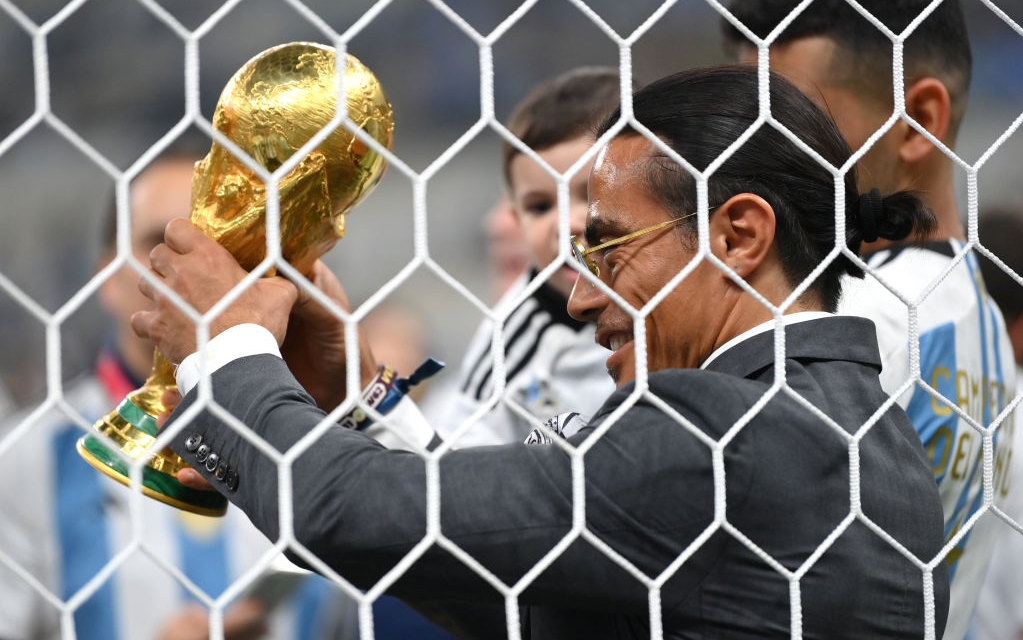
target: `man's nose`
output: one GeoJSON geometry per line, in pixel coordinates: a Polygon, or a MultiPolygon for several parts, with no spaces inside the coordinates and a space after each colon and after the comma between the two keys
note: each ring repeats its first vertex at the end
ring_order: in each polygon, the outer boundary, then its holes
{"type": "Polygon", "coordinates": [[[568,301],[567,309],[570,315],[577,320],[589,322],[595,321],[609,301],[608,297],[594,284],[589,281],[586,274],[581,273],[574,285],[568,301]]]}

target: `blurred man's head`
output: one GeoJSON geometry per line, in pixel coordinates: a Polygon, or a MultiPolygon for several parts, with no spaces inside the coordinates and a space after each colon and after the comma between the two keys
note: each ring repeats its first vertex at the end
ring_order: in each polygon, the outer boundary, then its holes
{"type": "MultiPolygon", "coordinates": [[[[149,263],[149,252],[163,240],[164,230],[170,219],[190,216],[191,183],[195,163],[199,156],[183,150],[161,156],[140,173],[131,183],[129,198],[130,242],[131,255],[141,268],[146,269],[149,263]]],[[[154,349],[152,344],[137,337],[130,325],[130,316],[137,310],[149,308],[152,304],[138,291],[139,273],[126,262],[101,285],[99,292],[101,304],[113,319],[113,338],[123,360],[136,378],[145,378],[151,369],[154,349]]],[[[96,269],[102,269],[117,259],[117,216],[116,205],[112,196],[104,232],[103,249],[96,269]]]]}
{"type": "MultiPolygon", "coordinates": [[[[886,34],[843,0],[814,0],[777,36],[770,49],[771,68],[784,74],[811,97],[823,102],[855,153],[892,115],[895,103],[892,79],[893,44],[886,34]]],[[[906,113],[945,145],[952,148],[966,108],[972,61],[963,14],[958,0],[945,0],[918,23],[904,44],[903,79],[906,113]]],[[[900,121],[859,160],[861,192],[876,186],[883,192],[910,188],[933,192],[929,180],[951,180],[951,164],[932,143],[900,121]],[[940,162],[947,166],[947,174],[938,175],[923,162],[940,162]]],[[[795,0],[731,0],[729,11],[759,38],[768,37],[799,3],[795,0]]],[[[932,0],[862,0],[860,4],[896,35],[901,33],[932,4],[932,0]]],[[[730,23],[724,22],[726,45],[742,62],[757,62],[757,47],[730,23]]]]}
{"type": "MultiPolygon", "coordinates": [[[[509,120],[508,129],[556,172],[566,174],[592,146],[595,140],[593,132],[607,114],[617,107],[620,101],[621,86],[617,69],[604,67],[580,67],[559,75],[540,84],[517,106],[509,120]]],[[[558,258],[564,239],[559,236],[559,183],[547,170],[513,145],[504,143],[504,168],[511,204],[517,216],[530,266],[543,270],[558,258]]],[[[587,207],[587,181],[592,161],[573,174],[568,181],[569,230],[571,234],[581,234],[587,207]]],[[[547,280],[550,286],[567,298],[579,273],[566,264],[547,280]]]]}
{"type": "Polygon", "coordinates": [[[522,231],[516,216],[516,212],[507,196],[502,196],[493,206],[484,219],[484,235],[486,239],[487,252],[491,270],[492,284],[492,300],[499,300],[529,266],[529,262],[522,231]]]}
{"type": "MultiPolygon", "coordinates": [[[[982,211],[978,219],[979,237],[981,244],[1018,275],[1023,275],[1023,253],[1020,249],[1023,244],[1023,208],[1003,208],[999,207],[982,211]]],[[[1013,347],[1017,364],[1023,366],[1023,288],[1012,275],[985,257],[981,257],[980,261],[983,278],[989,293],[1003,313],[1013,347]]]]}

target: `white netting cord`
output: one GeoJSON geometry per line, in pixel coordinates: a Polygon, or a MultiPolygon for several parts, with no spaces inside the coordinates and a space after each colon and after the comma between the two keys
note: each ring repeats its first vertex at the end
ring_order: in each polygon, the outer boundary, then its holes
{"type": "MultiPolygon", "coordinates": [[[[787,570],[726,521],[724,448],[778,391],[796,397],[784,384],[782,313],[843,250],[836,231],[836,248],[785,303],[776,309],[708,251],[706,178],[740,146],[742,139],[701,175],[680,158],[675,161],[698,177],[700,253],[642,309],[633,309],[600,281],[585,272],[580,273],[630,314],[636,327],[637,391],[599,428],[593,443],[641,398],[658,407],[708,446],[714,464],[715,522],[660,575],[650,579],[585,527],[584,447],[568,453],[572,456],[573,529],[515,585],[506,585],[443,535],[440,524],[439,458],[448,448],[422,456],[427,467],[427,536],[371,589],[361,596],[339,576],[330,577],[357,598],[363,639],[372,638],[372,603],[434,543],[446,549],[490,583],[504,597],[510,638],[521,637],[517,614],[518,596],[580,536],[650,589],[651,638],[661,638],[660,588],[720,526],[788,580],[792,605],[792,638],[801,637],[800,579],[855,518],[859,518],[921,568],[925,590],[929,639],[934,635],[933,569],[940,557],[923,564],[862,514],[859,504],[858,441],[889,405],[883,406],[850,442],[850,514],[795,573],[787,570]],[[724,436],[716,442],[648,391],[646,318],[703,259],[709,260],[768,308],[775,318],[776,385],[724,436]]],[[[296,164],[301,153],[272,174],[266,173],[198,114],[198,40],[241,2],[227,2],[196,30],[190,33],[153,0],[137,0],[186,41],[186,117],[123,174],[51,112],[46,35],[84,4],[84,0],[69,3],[41,28],[34,25],[8,0],[0,0],[0,6],[32,35],[37,106],[34,114],[0,143],[0,156],[43,122],[118,181],[118,258],[52,316],[0,272],[0,288],[46,327],[47,398],[38,411],[62,400],[60,327],[118,267],[128,263],[145,277],[146,266],[135,263],[129,247],[128,182],[188,126],[196,125],[263,178],[268,186],[268,257],[253,274],[209,311],[199,316],[159,282],[150,283],[196,320],[200,353],[206,353],[210,324],[269,268],[290,269],[282,260],[276,231],[280,222],[275,182],[296,164]]],[[[499,327],[514,307],[492,309],[429,257],[426,191],[429,179],[467,146],[487,126],[513,144],[517,143],[494,115],[492,44],[536,3],[525,2],[488,36],[481,36],[442,1],[429,3],[476,42],[480,50],[481,120],[419,175],[385,149],[379,150],[393,167],[405,174],[414,184],[415,258],[352,315],[334,311],[348,326],[348,344],[357,344],[354,324],[423,267],[434,273],[499,327]]],[[[994,467],[992,433],[1011,408],[990,425],[979,424],[920,377],[917,306],[972,249],[993,259],[1003,270],[1009,268],[979,243],[976,230],[979,169],[1023,122],[1021,115],[973,166],[969,166],[906,115],[901,82],[895,82],[896,110],[890,118],[849,161],[856,162],[901,116],[968,171],[968,223],[970,242],[919,300],[907,300],[868,265],[860,264],[907,305],[912,377],[906,384],[917,384],[984,435],[983,469],[986,508],[990,506],[994,467]]],[[[265,559],[267,563],[286,545],[299,546],[294,538],[291,472],[295,459],[310,448],[339,415],[359,402],[357,361],[348,359],[349,398],[288,452],[281,454],[214,403],[208,378],[199,384],[200,400],[178,424],[184,425],[201,410],[210,410],[279,466],[281,538],[265,559]]],[[[111,576],[128,555],[142,549],[210,609],[213,637],[223,637],[223,609],[265,566],[253,567],[215,601],[192,584],[174,564],[149,552],[139,525],[132,544],[115,557],[76,594],[63,604],[40,583],[0,550],[0,560],[61,609],[65,637],[74,638],[72,612],[111,576]]],[[[661,19],[672,3],[665,3],[626,39],[619,36],[584,1],[569,1],[620,46],[623,90],[622,125],[642,126],[632,121],[626,87],[631,83],[631,46],[661,19]]],[[[347,32],[339,37],[316,14],[296,0],[284,0],[341,48],[390,3],[378,2],[347,32]]],[[[902,42],[941,1],[937,0],[901,34],[893,34],[853,0],[848,2],[893,41],[893,77],[902,79],[902,42]]],[[[757,44],[764,87],[769,45],[811,0],[804,0],[768,38],[760,40],[733,19],[716,0],[706,1],[757,44]]],[[[496,330],[491,347],[497,376],[493,399],[467,422],[460,434],[501,398],[506,385],[503,336],[496,330]]],[[[568,236],[567,180],[590,160],[584,157],[563,176],[546,167],[559,184],[559,232],[568,236]]],[[[312,150],[334,127],[354,124],[342,112],[303,149],[312,150]]],[[[559,265],[572,262],[563,248],[559,261],[545,269],[522,296],[532,293],[559,265]]],[[[31,417],[0,443],[0,454],[18,437],[27,437],[31,417]]],[[[836,172],[836,226],[844,226],[841,180],[836,172]]],[[[980,0],[1020,34],[1023,30],[989,0],[980,0]]],[[[845,432],[809,403],[805,404],[836,432],[845,432]]],[[[141,463],[131,465],[135,489],[140,485],[141,463]]],[[[182,425],[162,433],[157,443],[166,444],[182,425]]],[[[132,510],[137,524],[142,523],[137,490],[132,510]]],[[[995,506],[991,509],[1018,530],[1020,526],[995,506]]],[[[314,295],[320,293],[300,276],[299,285],[314,295]]],[[[766,104],[762,121],[777,127],[766,104]]],[[[542,165],[540,157],[524,146],[521,151],[542,165]]],[[[789,132],[783,131],[794,143],[814,154],[789,132]]],[[[960,537],[985,510],[971,517],[960,537]]]]}

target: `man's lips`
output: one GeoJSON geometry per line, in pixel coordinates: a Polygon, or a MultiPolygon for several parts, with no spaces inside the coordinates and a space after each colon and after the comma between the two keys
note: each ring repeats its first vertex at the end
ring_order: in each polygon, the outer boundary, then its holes
{"type": "Polygon", "coordinates": [[[603,329],[598,329],[596,340],[601,346],[613,352],[617,351],[626,344],[632,342],[633,338],[632,331],[603,329]]]}
{"type": "Polygon", "coordinates": [[[629,367],[629,363],[634,360],[634,341],[631,332],[618,331],[607,334],[607,338],[602,344],[612,352],[605,361],[605,366],[609,375],[617,386],[622,376],[622,371],[629,367]]]}
{"type": "Polygon", "coordinates": [[[609,343],[609,347],[612,351],[616,351],[629,342],[633,341],[632,340],[631,336],[623,334],[615,334],[610,338],[609,343]]]}

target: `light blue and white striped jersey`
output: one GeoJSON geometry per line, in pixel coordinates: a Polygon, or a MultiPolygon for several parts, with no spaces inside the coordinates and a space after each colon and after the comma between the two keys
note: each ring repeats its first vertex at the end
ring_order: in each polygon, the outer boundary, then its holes
{"type": "MultiPolygon", "coordinates": [[[[989,564],[997,525],[993,517],[986,515],[970,525],[970,518],[981,508],[983,496],[983,435],[970,424],[989,427],[1015,395],[1015,365],[1011,346],[1000,311],[988,295],[974,253],[962,255],[964,244],[954,240],[928,243],[924,247],[901,245],[872,254],[865,259],[877,276],[868,275],[864,280],[846,278],[840,313],[870,317],[876,324],[883,365],[881,384],[888,393],[896,393],[910,377],[910,314],[904,301],[917,304],[916,322],[921,381],[947,400],[947,404],[918,383],[900,393],[898,403],[905,408],[924,445],[943,502],[946,541],[961,535],[947,557],[951,582],[951,600],[944,640],[962,640],[989,564]]],[[[996,505],[1004,503],[1009,489],[1008,471],[1013,437],[995,431],[993,492],[996,505]]]]}
{"type": "MultiPolygon", "coordinates": [[[[266,554],[272,545],[241,512],[231,507],[224,518],[209,518],[185,513],[151,499],[141,499],[140,535],[135,536],[130,508],[131,491],[90,466],[76,452],[75,443],[83,432],[68,415],[57,409],[35,416],[30,413],[18,415],[0,429],[0,543],[0,639],[45,640],[61,638],[61,615],[54,603],[67,602],[97,574],[112,568],[110,578],[77,609],[72,619],[77,640],[154,640],[164,624],[195,599],[171,574],[178,570],[214,599],[266,554]],[[3,562],[4,557],[17,563],[22,571],[8,569],[3,562]]],[[[317,640],[345,636],[335,625],[355,628],[355,607],[338,588],[318,576],[307,576],[294,597],[275,610],[267,637],[283,640],[317,640]]],[[[79,413],[87,424],[108,412],[134,385],[117,380],[119,369],[111,358],[103,359],[98,376],[90,376],[66,388],[66,405],[79,413]]]]}
{"type": "MultiPolygon", "coordinates": [[[[968,636],[972,640],[991,640],[1018,639],[1023,632],[1023,535],[1005,522],[998,522],[992,562],[978,600],[968,636]]],[[[1023,491],[1014,490],[1002,510],[1017,523],[1023,523],[1023,491]]],[[[1023,486],[1023,464],[1017,459],[1012,461],[1010,486],[1023,486]]],[[[1018,409],[1014,413],[1015,432],[1013,436],[1019,446],[1019,441],[1023,436],[1023,412],[1018,409]]],[[[1023,392],[1023,368],[1016,366],[1017,395],[1023,392]]]]}

